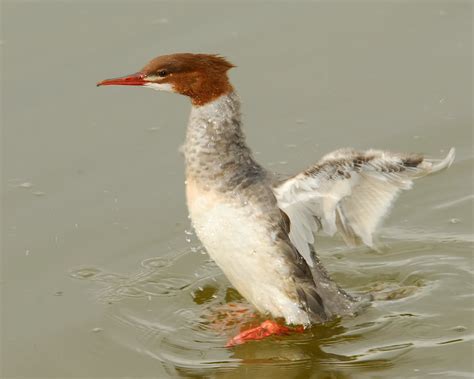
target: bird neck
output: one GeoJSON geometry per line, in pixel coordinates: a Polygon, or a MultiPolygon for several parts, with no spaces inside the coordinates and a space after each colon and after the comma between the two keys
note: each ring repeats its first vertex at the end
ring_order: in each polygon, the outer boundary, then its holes
{"type": "Polygon", "coordinates": [[[246,179],[255,177],[263,174],[263,170],[254,160],[250,150],[246,144],[244,135],[241,128],[240,100],[235,92],[229,92],[212,101],[200,106],[193,106],[189,120],[184,148],[186,167],[186,178],[200,182],[207,186],[219,187],[222,191],[226,191],[236,187],[246,179]]]}

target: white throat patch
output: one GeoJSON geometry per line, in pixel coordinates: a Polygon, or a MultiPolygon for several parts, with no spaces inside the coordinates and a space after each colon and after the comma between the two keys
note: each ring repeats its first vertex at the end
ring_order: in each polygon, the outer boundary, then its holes
{"type": "Polygon", "coordinates": [[[150,83],[152,82],[144,84],[144,86],[155,90],[162,91],[171,92],[175,92],[172,85],[169,83],[150,83]]]}

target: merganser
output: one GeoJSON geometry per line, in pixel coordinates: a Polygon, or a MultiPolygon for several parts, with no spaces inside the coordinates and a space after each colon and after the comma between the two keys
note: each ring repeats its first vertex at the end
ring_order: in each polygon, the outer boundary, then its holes
{"type": "Polygon", "coordinates": [[[334,317],[354,314],[362,302],[361,298],[348,294],[333,281],[321,263],[313,248],[315,232],[321,231],[333,236],[337,231],[349,245],[362,244],[373,246],[373,234],[401,190],[411,189],[413,179],[439,171],[451,165],[455,154],[453,147],[444,159],[428,159],[419,154],[399,153],[377,150],[358,151],[348,148],[335,151],[325,156],[312,167],[285,180],[280,180],[256,162],[245,140],[242,128],[239,98],[228,79],[227,71],[235,66],[221,56],[208,54],[179,53],[155,58],[137,73],[99,82],[96,86],[113,85],[133,85],[182,94],[190,98],[192,106],[184,147],[187,203],[194,230],[208,253],[243,297],[262,313],[300,328],[290,328],[270,319],[256,328],[241,333],[229,342],[229,346],[275,334],[282,334],[329,320],[334,317]]]}

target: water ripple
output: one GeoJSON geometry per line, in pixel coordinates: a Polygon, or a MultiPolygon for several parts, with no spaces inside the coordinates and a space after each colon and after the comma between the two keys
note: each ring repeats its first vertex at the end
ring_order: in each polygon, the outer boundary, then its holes
{"type": "MultiPolygon", "coordinates": [[[[439,348],[465,343],[472,340],[470,328],[454,318],[451,326],[441,327],[440,311],[433,309],[433,296],[445,303],[459,301],[465,304],[467,292],[448,297],[439,297],[469,272],[462,258],[446,254],[425,236],[418,236],[416,240],[405,242],[394,238],[381,253],[362,248],[344,251],[338,248],[321,252],[322,259],[338,281],[350,291],[375,293],[375,301],[367,310],[356,317],[336,320],[310,328],[303,333],[273,338],[228,349],[224,347],[228,339],[237,333],[242,325],[255,325],[263,320],[230,285],[212,261],[205,255],[187,250],[173,256],[149,258],[140,263],[134,273],[120,274],[93,267],[81,267],[70,272],[71,278],[96,282],[98,286],[97,299],[107,304],[106,315],[111,325],[101,333],[115,343],[125,346],[162,363],[171,375],[191,376],[196,375],[221,376],[244,367],[255,369],[256,378],[260,368],[291,369],[301,373],[318,371],[344,375],[346,371],[390,367],[414,350],[439,348]]],[[[460,244],[459,240],[451,239],[451,244],[460,244]]]]}

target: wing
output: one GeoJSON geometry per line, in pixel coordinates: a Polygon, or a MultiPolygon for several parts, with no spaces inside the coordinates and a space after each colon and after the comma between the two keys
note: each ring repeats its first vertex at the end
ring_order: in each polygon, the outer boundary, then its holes
{"type": "Polygon", "coordinates": [[[290,218],[290,239],[309,265],[313,266],[309,245],[314,243],[314,233],[320,230],[330,235],[340,232],[348,245],[363,243],[369,246],[373,245],[373,233],[389,210],[400,191],[410,189],[414,179],[436,172],[450,166],[454,159],[455,151],[453,147],[443,160],[428,159],[416,154],[399,154],[378,150],[357,151],[350,149],[341,149],[324,156],[316,165],[277,185],[274,190],[280,208],[290,218]]]}

